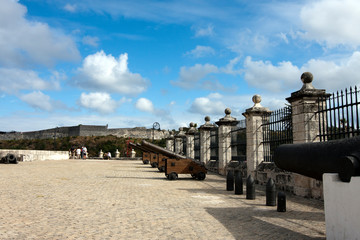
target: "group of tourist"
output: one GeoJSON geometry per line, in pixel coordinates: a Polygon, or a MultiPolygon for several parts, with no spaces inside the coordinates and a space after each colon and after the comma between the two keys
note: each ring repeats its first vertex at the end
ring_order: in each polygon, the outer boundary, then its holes
{"type": "Polygon", "coordinates": [[[70,150],[69,149],[70,155],[70,157],[73,159],[86,159],[88,154],[87,149],[85,146],[79,147],[72,146],[70,150]]]}

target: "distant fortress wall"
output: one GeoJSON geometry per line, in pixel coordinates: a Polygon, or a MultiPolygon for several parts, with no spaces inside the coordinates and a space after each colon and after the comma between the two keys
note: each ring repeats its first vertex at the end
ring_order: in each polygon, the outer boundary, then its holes
{"type": "Polygon", "coordinates": [[[146,129],[145,127],[125,128],[118,128],[108,129],[108,125],[103,126],[99,125],[77,125],[79,126],[61,127],[37,131],[25,132],[0,132],[0,140],[8,140],[31,139],[49,139],[65,137],[78,136],[102,136],[113,135],[119,137],[128,137],[150,139],[162,139],[167,137],[171,134],[166,130],[160,130],[146,129]]]}

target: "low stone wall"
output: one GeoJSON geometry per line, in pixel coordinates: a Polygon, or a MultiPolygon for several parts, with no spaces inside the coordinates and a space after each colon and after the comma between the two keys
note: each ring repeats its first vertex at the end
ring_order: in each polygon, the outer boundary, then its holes
{"type": "Polygon", "coordinates": [[[35,161],[54,160],[64,160],[69,159],[69,153],[66,151],[55,151],[35,150],[22,150],[4,149],[0,149],[0,158],[4,157],[5,156],[10,153],[15,155],[18,159],[18,161],[35,161]]]}
{"type": "Polygon", "coordinates": [[[301,196],[319,199],[323,199],[323,186],[322,182],[302,175],[286,171],[280,169],[272,162],[263,162],[259,164],[255,171],[255,178],[258,183],[265,186],[269,178],[273,179],[278,189],[292,193],[296,195],[301,196]]]}

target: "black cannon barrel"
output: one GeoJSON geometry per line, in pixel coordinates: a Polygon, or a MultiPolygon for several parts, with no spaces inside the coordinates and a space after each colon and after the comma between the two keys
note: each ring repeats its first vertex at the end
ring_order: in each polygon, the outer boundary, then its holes
{"type": "Polygon", "coordinates": [[[148,149],[144,147],[140,144],[139,143],[135,144],[130,142],[129,145],[132,147],[145,152],[154,152],[152,151],[151,151],[148,149]]]}
{"type": "Polygon", "coordinates": [[[341,180],[345,182],[349,182],[352,176],[360,176],[360,136],[356,137],[325,142],[294,144],[287,144],[279,146],[275,151],[274,156],[274,161],[277,166],[282,169],[300,174],[320,180],[322,180],[322,175],[325,173],[338,173],[341,180]]]}
{"type": "Polygon", "coordinates": [[[179,159],[186,159],[186,157],[182,155],[178,154],[174,152],[161,147],[154,144],[150,143],[145,140],[142,141],[142,146],[147,147],[145,148],[151,149],[151,150],[162,154],[168,157],[179,159]]]}

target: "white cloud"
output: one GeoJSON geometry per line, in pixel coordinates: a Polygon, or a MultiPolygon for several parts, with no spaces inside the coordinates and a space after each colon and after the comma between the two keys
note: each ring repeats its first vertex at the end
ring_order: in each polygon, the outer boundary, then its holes
{"type": "Polygon", "coordinates": [[[49,96],[44,94],[40,91],[34,91],[34,92],[21,96],[20,99],[28,104],[33,107],[39,109],[47,111],[52,111],[53,109],[52,101],[51,100],[49,96]]]}
{"type": "Polygon", "coordinates": [[[36,72],[29,70],[24,70],[12,68],[0,68],[0,91],[10,94],[13,94],[21,90],[35,90],[56,89],[60,89],[59,84],[57,81],[58,77],[58,73],[55,72],[53,77],[54,81],[48,82],[40,78],[36,72]]]}
{"type": "Polygon", "coordinates": [[[300,89],[302,85],[300,77],[303,72],[310,71],[314,76],[313,84],[315,88],[324,89],[328,91],[334,91],[360,84],[360,72],[358,71],[360,68],[360,52],[355,51],[350,57],[341,59],[336,62],[316,59],[312,59],[299,68],[290,62],[281,62],[274,66],[271,62],[254,61],[249,57],[247,57],[244,64],[245,80],[251,85],[261,89],[265,89],[274,92],[289,92],[300,89]]]}
{"type": "Polygon", "coordinates": [[[74,4],[69,4],[69,3],[65,5],[64,8],[65,10],[72,13],[76,12],[77,8],[78,7],[74,4]]]}
{"type": "Polygon", "coordinates": [[[219,115],[223,113],[225,108],[226,108],[225,104],[221,101],[221,95],[219,94],[212,94],[206,97],[202,97],[196,98],[192,104],[191,105],[189,110],[190,112],[199,114],[204,115],[219,115]]]}
{"type": "Polygon", "coordinates": [[[82,93],[79,100],[79,104],[84,107],[90,109],[94,110],[100,113],[105,113],[103,114],[111,113],[115,111],[119,104],[114,100],[111,97],[108,93],[100,92],[92,92],[94,93],[85,94],[87,93],[82,93]]]}
{"type": "Polygon", "coordinates": [[[195,37],[203,37],[210,36],[214,35],[214,27],[211,25],[206,26],[208,27],[200,28],[196,28],[195,31],[195,37]]]}
{"type": "Polygon", "coordinates": [[[302,8],[300,15],[303,27],[306,32],[305,37],[311,39],[321,42],[325,42],[328,47],[333,47],[340,44],[347,44],[356,47],[360,45],[360,29],[357,23],[360,23],[360,1],[356,0],[319,0],[321,1],[310,2],[302,8]]]}
{"type": "Polygon", "coordinates": [[[83,44],[91,46],[96,47],[98,46],[99,38],[97,37],[85,36],[84,38],[83,36],[82,42],[83,44]]]}
{"type": "Polygon", "coordinates": [[[174,82],[173,80],[172,84],[187,89],[196,88],[199,81],[201,80],[209,74],[219,72],[218,68],[214,65],[210,64],[201,65],[203,64],[197,64],[191,67],[181,67],[180,72],[179,80],[174,82]]]}
{"type": "Polygon", "coordinates": [[[80,55],[75,43],[72,39],[59,31],[51,28],[45,23],[34,21],[30,21],[25,18],[27,11],[26,7],[16,1],[7,0],[1,1],[0,14],[0,53],[0,64],[6,66],[17,67],[25,65],[40,64],[46,65],[46,66],[54,64],[57,60],[71,61],[78,60],[80,55]]]}
{"type": "Polygon", "coordinates": [[[153,113],[155,109],[152,102],[148,99],[144,98],[139,98],[135,105],[136,108],[141,111],[146,112],[153,113]]]}
{"type": "Polygon", "coordinates": [[[215,55],[215,50],[212,48],[208,46],[203,46],[199,45],[194,49],[185,53],[185,55],[189,55],[195,57],[195,58],[199,58],[209,56],[215,55]]]}
{"type": "Polygon", "coordinates": [[[139,74],[137,73],[131,73],[128,68],[128,57],[127,53],[121,54],[118,59],[114,58],[111,54],[107,55],[102,51],[89,55],[84,59],[82,67],[78,69],[78,74],[74,78],[75,84],[81,88],[98,91],[114,92],[129,95],[135,95],[145,91],[148,85],[148,81],[139,74]]]}

